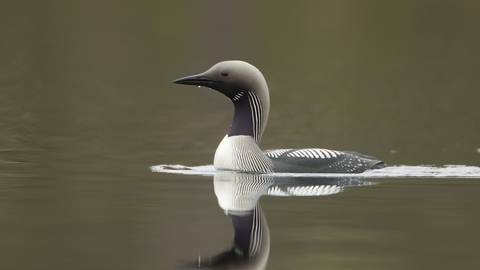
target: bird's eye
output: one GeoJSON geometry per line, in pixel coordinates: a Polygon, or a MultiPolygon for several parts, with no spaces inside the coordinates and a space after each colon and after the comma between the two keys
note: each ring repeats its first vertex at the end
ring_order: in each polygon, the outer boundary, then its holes
{"type": "Polygon", "coordinates": [[[221,75],[223,77],[228,77],[229,75],[229,73],[227,72],[222,72],[221,75]]]}

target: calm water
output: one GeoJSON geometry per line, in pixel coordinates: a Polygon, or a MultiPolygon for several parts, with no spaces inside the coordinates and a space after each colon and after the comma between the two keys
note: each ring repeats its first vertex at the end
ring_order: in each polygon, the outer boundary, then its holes
{"type": "MultiPolygon", "coordinates": [[[[60,1],[6,1],[0,4],[0,269],[172,269],[201,257],[203,262],[232,247],[234,241],[233,216],[226,214],[221,190],[229,183],[257,183],[251,179],[217,179],[217,175],[204,176],[155,173],[149,167],[160,164],[210,165],[216,148],[231,123],[232,107],[224,97],[208,89],[173,85],[171,80],[197,73],[224,59],[247,60],[262,70],[271,89],[271,114],[261,145],[263,149],[312,146],[343,150],[353,150],[376,156],[391,165],[457,165],[480,166],[480,76],[480,33],[479,4],[469,1],[446,2],[406,1],[400,3],[331,1],[319,3],[260,3],[252,1],[175,1],[171,3],[114,1],[67,3],[60,1]]],[[[264,230],[269,232],[268,269],[478,269],[480,265],[480,182],[478,178],[448,177],[380,177],[359,179],[365,186],[328,179],[260,179],[266,188],[250,194],[248,211],[262,212],[264,230]],[[278,196],[280,191],[307,183],[317,187],[316,196],[278,196]],[[266,192],[277,185],[276,193],[266,192]]]]}

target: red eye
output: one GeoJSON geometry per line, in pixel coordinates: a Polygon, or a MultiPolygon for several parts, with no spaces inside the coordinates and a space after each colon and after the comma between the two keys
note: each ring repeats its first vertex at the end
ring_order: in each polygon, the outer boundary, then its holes
{"type": "Polygon", "coordinates": [[[228,77],[229,73],[227,72],[222,72],[221,75],[223,77],[228,77]]]}

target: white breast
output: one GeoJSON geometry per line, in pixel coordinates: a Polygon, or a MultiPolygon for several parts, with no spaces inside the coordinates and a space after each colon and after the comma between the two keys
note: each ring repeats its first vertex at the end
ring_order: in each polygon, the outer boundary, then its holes
{"type": "Polygon", "coordinates": [[[266,173],[273,172],[273,164],[269,158],[262,152],[251,136],[231,136],[231,138],[227,134],[217,148],[214,159],[214,168],[220,170],[229,170],[242,171],[266,173]]]}

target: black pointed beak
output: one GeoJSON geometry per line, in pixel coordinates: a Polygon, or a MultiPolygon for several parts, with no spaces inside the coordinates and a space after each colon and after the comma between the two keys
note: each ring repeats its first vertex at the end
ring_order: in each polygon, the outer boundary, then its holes
{"type": "Polygon", "coordinates": [[[178,84],[190,85],[203,86],[212,88],[212,87],[215,83],[214,81],[205,77],[201,75],[192,75],[194,76],[189,76],[177,79],[172,82],[178,84]]]}

